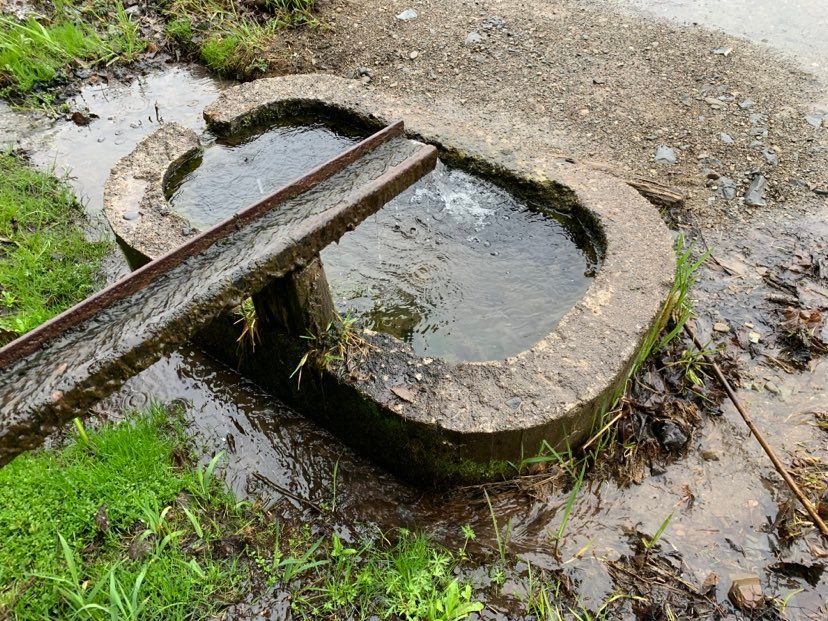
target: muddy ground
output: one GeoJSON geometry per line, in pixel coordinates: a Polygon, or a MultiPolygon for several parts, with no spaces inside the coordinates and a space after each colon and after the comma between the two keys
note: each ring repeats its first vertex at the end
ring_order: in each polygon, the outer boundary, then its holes
{"type": "MultiPolygon", "coordinates": [[[[828,100],[818,79],[778,53],[720,32],[645,19],[629,10],[589,1],[459,2],[334,0],[320,3],[321,29],[289,32],[270,50],[292,71],[324,71],[361,79],[365,87],[386,90],[441,115],[511,120],[538,148],[609,168],[621,177],[640,173],[686,192],[686,206],[664,214],[670,223],[712,254],[695,291],[698,333],[728,354],[743,397],[762,432],[815,489],[827,482],[828,434],[820,425],[828,414],[828,367],[821,344],[828,340],[823,313],[828,312],[828,121],[819,102],[828,100]],[[767,181],[765,191],[744,196],[761,175],[767,181]],[[417,18],[405,22],[395,16],[412,7],[417,18]]],[[[510,552],[560,577],[593,610],[615,592],[647,594],[652,606],[622,600],[609,618],[667,618],[667,606],[681,618],[739,618],[726,596],[732,577],[743,572],[760,576],[766,597],[783,597],[796,590],[783,616],[790,619],[822,619],[826,617],[828,543],[792,517],[791,497],[729,403],[707,405],[682,430],[688,440],[667,456],[665,443],[624,482],[595,476],[577,498],[563,542],[552,545],[569,492],[563,484],[492,489],[494,509],[502,525],[511,520],[510,552]],[[652,534],[672,511],[674,515],[655,557],[642,564],[636,531],[652,534]]],[[[470,522],[478,532],[481,559],[495,547],[488,509],[480,490],[429,491],[410,488],[349,451],[335,439],[196,350],[183,350],[138,376],[100,409],[142,405],[151,396],[189,401],[193,432],[203,444],[229,449],[228,481],[239,493],[269,496],[283,516],[352,538],[367,529],[401,526],[423,529],[452,546],[461,539],[460,526],[470,522]],[[282,491],[316,502],[329,497],[334,466],[339,459],[338,514],[320,517],[309,504],[286,497],[282,491]]],[[[203,129],[199,112],[222,86],[197,71],[175,65],[130,83],[88,84],[75,104],[100,116],[86,128],[2,110],[0,131],[29,150],[36,162],[70,168],[93,213],[99,210],[101,187],[110,166],[155,126],[152,112],[157,102],[165,118],[203,129]]],[[[482,618],[518,618],[525,576],[515,575],[482,618]]],[[[647,404],[645,395],[672,390],[656,376],[643,376],[652,390],[639,392],[630,420],[663,407],[660,397],[647,404]]],[[[271,618],[281,618],[284,600],[277,592],[262,604],[271,618]]],[[[251,607],[242,606],[230,616],[251,617],[251,607]]],[[[633,430],[653,430],[646,419],[633,430]]]]}

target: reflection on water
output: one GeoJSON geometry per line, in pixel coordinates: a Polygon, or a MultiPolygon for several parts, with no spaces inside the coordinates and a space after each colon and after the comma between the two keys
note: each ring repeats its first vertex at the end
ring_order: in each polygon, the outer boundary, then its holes
{"type": "MultiPolygon", "coordinates": [[[[417,353],[453,360],[484,360],[505,358],[531,346],[549,332],[586,291],[596,264],[594,253],[575,241],[579,228],[570,217],[526,204],[492,183],[440,164],[436,170],[322,254],[329,280],[342,312],[355,312],[370,329],[386,332],[411,343],[417,353]]],[[[233,214],[338,154],[360,138],[352,131],[334,131],[315,122],[301,126],[276,126],[263,133],[221,139],[179,171],[169,183],[170,201],[175,209],[202,229],[233,214]]]]}
{"type": "Polygon", "coordinates": [[[184,216],[198,228],[206,228],[257,202],[334,157],[360,140],[360,136],[335,132],[317,123],[303,126],[278,125],[261,134],[246,134],[217,140],[214,145],[206,148],[202,156],[194,159],[178,170],[169,183],[170,194],[169,199],[176,211],[184,216]]]}

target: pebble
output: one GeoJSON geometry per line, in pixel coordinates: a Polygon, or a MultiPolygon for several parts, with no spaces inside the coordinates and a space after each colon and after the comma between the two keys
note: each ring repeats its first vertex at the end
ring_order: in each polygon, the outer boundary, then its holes
{"type": "Polygon", "coordinates": [[[416,19],[419,16],[416,10],[409,8],[400,13],[401,14],[396,15],[396,19],[403,21],[408,21],[416,19]]]}
{"type": "Polygon", "coordinates": [[[770,165],[775,166],[779,165],[779,160],[777,155],[775,151],[771,149],[763,149],[762,153],[765,159],[770,165]]]}
{"type": "Polygon", "coordinates": [[[714,331],[722,333],[726,333],[730,332],[730,327],[727,323],[723,322],[718,322],[714,324],[713,329],[714,331]]]}
{"type": "Polygon", "coordinates": [[[701,453],[702,459],[705,461],[719,461],[720,458],[716,452],[709,450],[703,450],[701,453]]]}
{"type": "Polygon", "coordinates": [[[764,604],[764,598],[759,577],[754,575],[743,575],[733,580],[728,595],[729,598],[734,605],[741,610],[748,612],[760,609],[764,604]]]}
{"type": "Polygon", "coordinates": [[[726,144],[733,144],[734,140],[729,134],[725,133],[721,133],[720,136],[720,140],[726,144]]]}
{"type": "Polygon", "coordinates": [[[775,395],[779,395],[781,392],[780,388],[772,381],[768,380],[765,384],[765,389],[775,395]]]}
{"type": "Polygon", "coordinates": [[[737,185],[735,181],[728,177],[722,176],[718,181],[718,186],[717,195],[718,195],[726,200],[732,200],[736,198],[737,190],[737,185]]]}
{"type": "Polygon", "coordinates": [[[414,60],[419,56],[419,52],[417,51],[412,51],[409,55],[409,59],[414,60]]]}
{"type": "Polygon", "coordinates": [[[811,115],[806,117],[807,123],[817,129],[821,127],[823,123],[823,117],[811,115]]]}
{"type": "Polygon", "coordinates": [[[755,104],[754,100],[749,99],[745,99],[738,104],[741,109],[745,109],[746,110],[752,108],[755,104]]]}
{"type": "Polygon", "coordinates": [[[474,45],[482,43],[482,37],[479,32],[474,31],[476,32],[472,32],[466,37],[465,42],[468,45],[474,45]]]}
{"type": "Polygon", "coordinates": [[[665,164],[677,164],[677,157],[673,149],[665,145],[660,145],[656,151],[654,158],[656,163],[665,164]]]}
{"type": "Polygon", "coordinates": [[[766,178],[762,175],[757,175],[754,178],[745,195],[745,204],[752,206],[765,206],[767,203],[763,197],[767,184],[766,178]]]}
{"type": "Polygon", "coordinates": [[[726,103],[718,99],[710,97],[706,97],[704,101],[709,105],[714,108],[720,109],[726,107],[726,103]]]}
{"type": "Polygon", "coordinates": [[[730,47],[720,47],[713,50],[713,54],[720,55],[727,57],[728,56],[732,53],[733,49],[730,47]]]}
{"type": "Polygon", "coordinates": [[[761,340],[761,336],[758,332],[753,331],[748,334],[748,338],[750,342],[754,344],[758,344],[761,340]]]}

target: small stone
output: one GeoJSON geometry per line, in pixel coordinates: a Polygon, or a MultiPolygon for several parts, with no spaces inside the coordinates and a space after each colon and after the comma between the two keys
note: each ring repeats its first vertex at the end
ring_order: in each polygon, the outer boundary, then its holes
{"type": "Polygon", "coordinates": [[[402,400],[411,403],[415,401],[416,397],[414,392],[410,389],[406,387],[402,386],[396,386],[391,388],[391,391],[398,397],[402,400]]]}
{"type": "Polygon", "coordinates": [[[754,178],[745,195],[745,204],[752,206],[764,206],[767,204],[763,196],[765,190],[767,185],[767,179],[762,175],[757,175],[754,178]]]}
{"type": "Polygon", "coordinates": [[[720,135],[720,139],[723,143],[728,144],[733,144],[734,140],[729,134],[725,133],[721,133],[720,135]]]}
{"type": "Polygon", "coordinates": [[[359,67],[357,71],[358,76],[361,77],[371,77],[371,73],[369,68],[365,67],[359,67]]]}
{"type": "Polygon", "coordinates": [[[772,381],[768,380],[765,384],[765,389],[775,395],[779,395],[781,392],[780,388],[772,381]]]}
{"type": "Polygon", "coordinates": [[[400,13],[401,14],[396,15],[396,19],[403,21],[408,21],[416,19],[418,15],[417,11],[411,8],[409,8],[400,13]]]}
{"type": "Polygon", "coordinates": [[[726,103],[718,99],[710,97],[706,97],[704,101],[709,105],[714,108],[718,109],[726,107],[726,103]]]}
{"type": "Polygon", "coordinates": [[[138,218],[140,214],[138,210],[134,209],[135,210],[128,210],[123,212],[122,217],[125,220],[130,221],[134,220],[138,218]]]}
{"type": "Polygon", "coordinates": [[[726,57],[730,55],[732,53],[733,49],[730,47],[720,47],[713,50],[712,53],[717,55],[721,55],[726,57]]]}
{"type": "Polygon", "coordinates": [[[654,158],[656,163],[673,165],[677,163],[677,157],[673,149],[665,145],[660,145],[656,151],[654,158]]]}
{"type": "Polygon", "coordinates": [[[761,339],[761,335],[755,331],[751,331],[748,335],[748,339],[751,343],[755,344],[759,343],[761,339]]]}
{"type": "Polygon", "coordinates": [[[777,166],[779,164],[779,160],[777,155],[775,151],[767,148],[762,151],[763,156],[768,163],[773,166],[777,166]]]}
{"type": "Polygon", "coordinates": [[[522,402],[522,400],[518,397],[513,397],[505,402],[507,406],[514,410],[518,408],[522,402]]]}
{"type": "Polygon", "coordinates": [[[713,330],[717,332],[724,333],[730,332],[730,327],[727,323],[723,322],[718,322],[713,325],[713,330]]]}
{"type": "Polygon", "coordinates": [[[741,109],[745,109],[746,110],[752,108],[755,104],[754,100],[749,99],[745,99],[738,104],[741,109]]]}
{"type": "Polygon", "coordinates": [[[717,453],[713,451],[707,450],[701,451],[701,455],[704,461],[719,461],[719,457],[717,453]]]}
{"type": "Polygon", "coordinates": [[[717,195],[727,200],[732,200],[736,197],[737,191],[737,185],[735,181],[728,177],[723,176],[719,178],[718,183],[717,195]]]}
{"type": "Polygon", "coordinates": [[[760,609],[764,604],[764,598],[759,577],[752,575],[743,575],[733,580],[728,595],[729,598],[734,605],[741,610],[748,612],[760,609]]]}
{"type": "Polygon", "coordinates": [[[814,115],[810,115],[805,118],[807,123],[817,129],[821,127],[823,123],[823,117],[814,115]]]}
{"type": "Polygon", "coordinates": [[[409,55],[409,59],[414,60],[419,56],[419,52],[417,51],[412,51],[409,55]]]}
{"type": "Polygon", "coordinates": [[[599,78],[595,77],[597,78],[593,78],[593,84],[598,85],[602,85],[606,84],[606,82],[603,78],[599,78]]]}
{"type": "Polygon", "coordinates": [[[474,31],[474,32],[469,33],[465,40],[465,44],[470,45],[476,45],[482,43],[482,37],[479,32],[474,31]]]}

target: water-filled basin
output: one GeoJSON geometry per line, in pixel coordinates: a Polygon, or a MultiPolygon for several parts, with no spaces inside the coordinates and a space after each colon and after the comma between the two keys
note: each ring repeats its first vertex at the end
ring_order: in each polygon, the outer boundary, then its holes
{"type": "MultiPolygon", "coordinates": [[[[571,216],[555,211],[553,206],[526,201],[483,178],[438,163],[437,169],[344,237],[338,245],[326,247],[321,256],[340,312],[357,314],[365,327],[393,335],[411,344],[417,355],[439,357],[449,361],[499,360],[529,348],[549,332],[586,291],[597,267],[597,257],[584,231],[571,216]]],[[[331,128],[319,123],[289,124],[215,140],[203,153],[180,168],[167,185],[172,208],[201,229],[228,217],[326,161],[362,138],[358,130],[346,127],[331,128]]]]}

